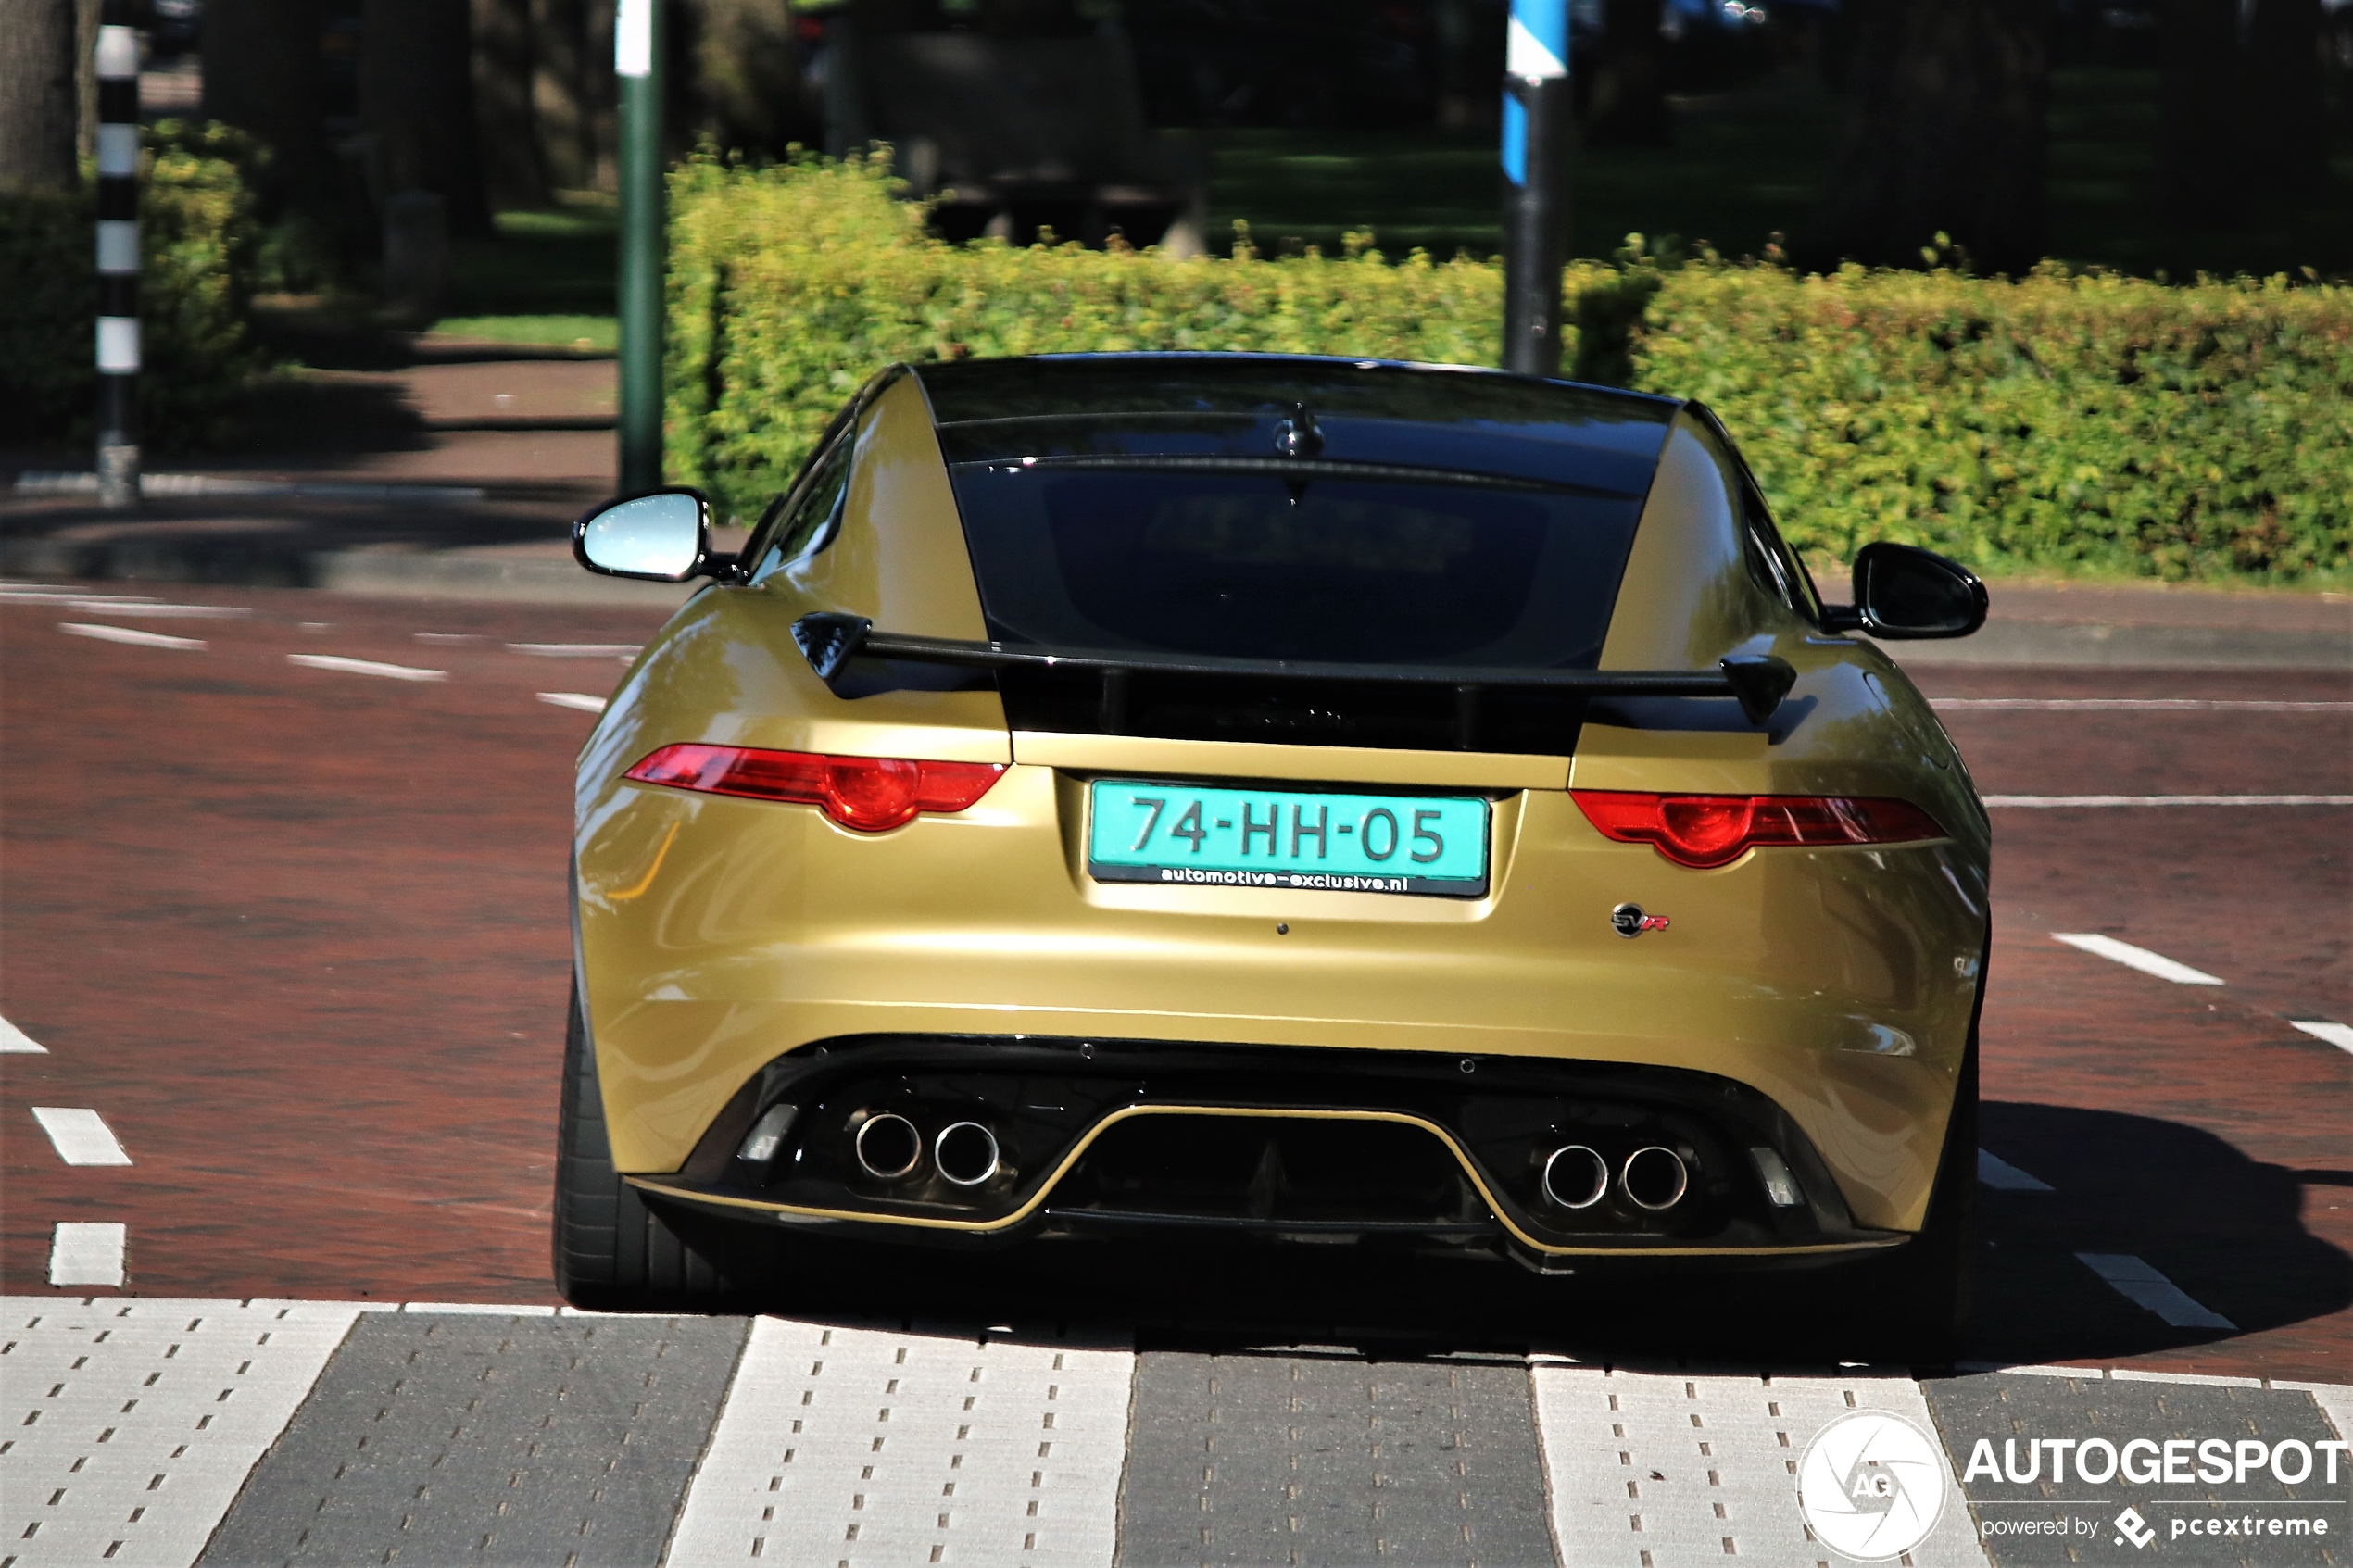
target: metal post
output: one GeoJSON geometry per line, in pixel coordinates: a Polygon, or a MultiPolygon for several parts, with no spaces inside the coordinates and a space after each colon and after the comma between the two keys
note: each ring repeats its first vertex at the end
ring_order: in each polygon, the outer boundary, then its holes
{"type": "Polygon", "coordinates": [[[101,504],[110,508],[133,508],[140,496],[135,395],[141,355],[138,290],[140,261],[138,210],[138,96],[139,43],[132,23],[135,0],[104,0],[95,50],[98,101],[96,260],[100,295],[95,334],[95,363],[99,388],[95,463],[101,504]]]}
{"type": "Polygon", "coordinates": [[[1525,374],[1557,375],[1560,363],[1560,284],[1568,232],[1568,136],[1571,114],[1567,0],[1513,0],[1507,36],[1507,57],[1504,85],[1502,163],[1506,183],[1504,217],[1504,368],[1525,374]]]}
{"type": "Polygon", "coordinates": [[[619,350],[619,478],[623,493],[652,489],[662,482],[662,320],[664,298],[664,234],[661,148],[663,76],[661,0],[620,0],[616,22],[616,65],[620,100],[619,155],[620,208],[618,300],[619,350]]]}

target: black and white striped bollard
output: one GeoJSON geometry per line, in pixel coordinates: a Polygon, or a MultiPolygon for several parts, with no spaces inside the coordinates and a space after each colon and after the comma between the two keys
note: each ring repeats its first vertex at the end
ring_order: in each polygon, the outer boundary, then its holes
{"type": "Polygon", "coordinates": [[[100,295],[94,349],[99,385],[96,466],[100,504],[114,508],[135,507],[141,494],[134,393],[142,356],[137,289],[140,268],[137,178],[139,150],[138,107],[139,41],[131,24],[134,0],[104,0],[94,62],[98,94],[96,251],[100,295]]]}

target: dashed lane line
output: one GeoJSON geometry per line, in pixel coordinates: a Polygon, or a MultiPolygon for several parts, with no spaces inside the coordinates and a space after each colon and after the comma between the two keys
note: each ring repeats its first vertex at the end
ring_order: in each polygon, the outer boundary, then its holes
{"type": "Polygon", "coordinates": [[[2235,1323],[2201,1304],[2144,1259],[2132,1255],[2077,1252],[2077,1258],[2122,1296],[2153,1313],[2171,1326],[2237,1332],[2235,1323]]]}
{"type": "Polygon", "coordinates": [[[2050,1192],[2054,1190],[2049,1184],[1981,1148],[1978,1153],[1978,1178],[1981,1184],[1999,1190],[2038,1192],[2050,1192]]]}
{"type": "Polygon", "coordinates": [[[2224,980],[2149,950],[2103,935],[2052,933],[2055,940],[2139,971],[2177,984],[2221,985],[2224,980]]]}
{"type": "Polygon", "coordinates": [[[2353,1025],[2323,1021],[2291,1021],[2291,1027],[2347,1051],[2353,1053],[2353,1025]]]}
{"type": "Polygon", "coordinates": [[[560,708],[600,714],[607,706],[607,699],[586,694],[565,692],[541,692],[536,694],[537,700],[560,708]]]}
{"type": "Polygon", "coordinates": [[[61,1222],[55,1224],[47,1280],[53,1286],[94,1285],[120,1289],[126,1278],[127,1225],[120,1223],[61,1222]]]}
{"type": "Polygon", "coordinates": [[[1932,697],[1931,706],[1939,709],[1982,710],[2221,710],[2292,712],[2353,710],[2353,702],[2322,700],[2101,698],[2023,698],[2016,697],[1966,698],[1932,697]]]}
{"type": "Polygon", "coordinates": [[[2331,794],[2227,795],[2183,795],[2138,796],[2110,795],[2054,796],[1996,795],[1982,797],[1982,803],[1989,809],[2241,808],[2284,807],[2334,808],[2353,806],[2353,795],[2331,794]]]}
{"type": "MultiPolygon", "coordinates": [[[[1792,1564],[1821,1562],[1831,1555],[1810,1537],[1794,1499],[1799,1462],[1813,1436],[1831,1422],[1857,1410],[1890,1411],[1927,1434],[1937,1432],[1919,1386],[1906,1376],[1857,1369],[1831,1375],[1731,1375],[1582,1366],[1557,1358],[1534,1357],[1530,1368],[1556,1543],[1565,1562],[1653,1568],[1733,1557],[1792,1564]]],[[[1906,1559],[1918,1568],[1987,1564],[1968,1510],[1948,1500],[1930,1535],[1906,1559]]],[[[1945,1455],[1945,1498],[1957,1496],[1958,1482],[1945,1455]]]]}
{"type": "Polygon", "coordinates": [[[39,1044],[5,1018],[0,1018],[0,1054],[47,1054],[46,1047],[39,1044]]]}
{"type": "Polygon", "coordinates": [[[0,1320],[0,1421],[9,1440],[0,1446],[0,1551],[19,1565],[109,1562],[175,1568],[194,1563],[257,1461],[278,1437],[359,1313],[352,1305],[283,1301],[190,1301],[157,1298],[37,1299],[10,1298],[0,1320]]]}
{"type": "Polygon", "coordinates": [[[31,1112],[65,1164],[76,1166],[131,1166],[133,1162],[96,1110],[79,1108],[32,1107],[31,1112]]]}
{"type": "Polygon", "coordinates": [[[123,645],[183,651],[205,651],[208,645],[204,639],[183,637],[128,628],[88,623],[60,622],[57,629],[66,634],[123,645]]]}
{"type": "Polygon", "coordinates": [[[286,655],[289,662],[308,668],[414,682],[436,682],[447,679],[447,671],[329,655],[297,654],[286,655]]]}
{"type": "Polygon", "coordinates": [[[965,1562],[1073,1568],[1113,1562],[1135,1358],[1129,1350],[1039,1336],[903,1331],[760,1318],[754,1325],[664,1557],[673,1565],[776,1561],[965,1562]]]}
{"type": "Polygon", "coordinates": [[[642,645],[573,643],[510,643],[505,645],[508,651],[532,657],[563,659],[613,658],[632,659],[642,651],[642,645]]]}
{"type": "Polygon", "coordinates": [[[65,607],[120,619],[230,619],[246,617],[254,613],[249,608],[96,599],[64,600],[65,607]]]}

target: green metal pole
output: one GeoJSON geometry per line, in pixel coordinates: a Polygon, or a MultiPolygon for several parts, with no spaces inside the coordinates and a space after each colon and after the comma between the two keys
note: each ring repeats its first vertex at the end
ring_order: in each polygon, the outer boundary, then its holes
{"type": "Polygon", "coordinates": [[[616,72],[619,83],[619,158],[620,210],[618,298],[619,354],[619,480],[623,494],[648,490],[661,484],[664,231],[661,147],[663,82],[661,0],[620,0],[616,23],[616,72]]]}

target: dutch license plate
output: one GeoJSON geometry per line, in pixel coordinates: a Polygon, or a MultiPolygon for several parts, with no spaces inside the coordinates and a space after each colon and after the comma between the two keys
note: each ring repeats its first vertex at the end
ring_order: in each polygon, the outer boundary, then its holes
{"type": "Polygon", "coordinates": [[[1100,881],[1483,897],[1488,887],[1489,802],[1478,797],[1373,795],[1219,788],[1155,781],[1100,780],[1091,784],[1088,872],[1100,881]]]}

